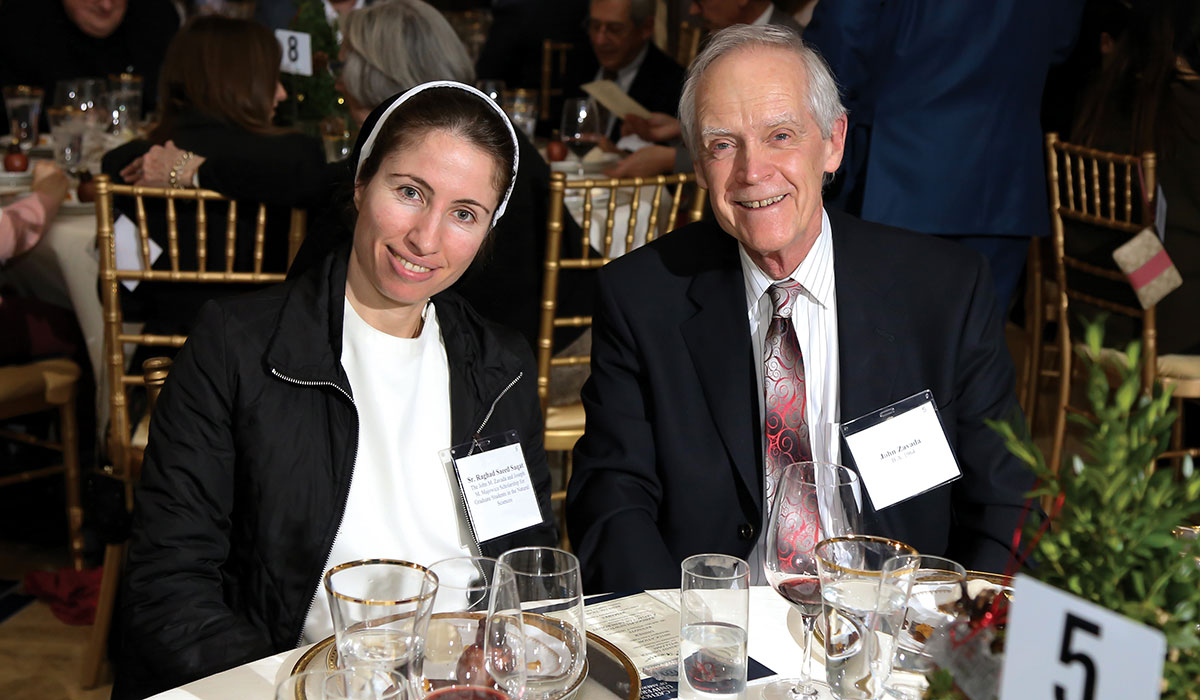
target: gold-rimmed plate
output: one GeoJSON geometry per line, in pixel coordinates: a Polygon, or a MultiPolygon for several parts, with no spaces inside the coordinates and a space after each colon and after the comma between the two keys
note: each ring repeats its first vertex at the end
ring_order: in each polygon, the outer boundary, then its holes
{"type": "MultiPolygon", "coordinates": [[[[587,658],[583,672],[575,683],[555,700],[571,700],[578,692],[588,677],[617,696],[626,700],[640,700],[640,678],[636,668],[627,655],[609,641],[591,632],[587,632],[587,658]]],[[[330,636],[314,645],[303,654],[292,669],[291,674],[295,675],[304,671],[322,669],[335,670],[339,667],[334,636],[330,636]]],[[[534,626],[543,630],[552,629],[535,623],[534,626]]]]}

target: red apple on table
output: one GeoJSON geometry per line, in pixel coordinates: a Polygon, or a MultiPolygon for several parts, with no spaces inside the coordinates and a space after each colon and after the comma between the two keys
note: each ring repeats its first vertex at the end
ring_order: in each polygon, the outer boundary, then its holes
{"type": "Polygon", "coordinates": [[[4,170],[8,172],[24,172],[28,169],[29,163],[28,156],[21,151],[18,143],[14,142],[9,145],[3,161],[4,170]]]}
{"type": "Polygon", "coordinates": [[[79,173],[79,179],[80,183],[77,189],[77,196],[79,201],[83,203],[94,202],[96,195],[96,184],[92,175],[88,170],[84,170],[79,173]]]}
{"type": "Polygon", "coordinates": [[[566,160],[568,153],[567,145],[559,140],[551,140],[547,145],[547,155],[550,162],[556,162],[566,160]]]}

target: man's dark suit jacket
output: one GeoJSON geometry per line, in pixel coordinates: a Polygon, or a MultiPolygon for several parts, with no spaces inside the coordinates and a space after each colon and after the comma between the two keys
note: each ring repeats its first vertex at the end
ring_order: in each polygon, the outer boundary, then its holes
{"type": "MultiPolygon", "coordinates": [[[[676,115],[685,74],[685,69],[659,49],[651,42],[647,42],[648,49],[647,54],[637,72],[628,92],[629,96],[650,111],[676,115]]],[[[617,118],[607,135],[614,143],[620,139],[623,119],[617,118]]]]}
{"type": "MultiPolygon", "coordinates": [[[[743,279],[735,240],[710,221],[682,228],[608,265],[599,274],[590,378],[583,390],[587,431],[575,448],[574,473],[567,494],[568,531],[583,568],[585,589],[593,592],[678,586],[681,559],[700,552],[720,552],[747,557],[759,536],[762,520],[763,436],[743,279]]],[[[860,220],[830,210],[836,283],[842,421],[852,419],[930,388],[964,475],[960,480],[868,516],[867,529],[910,543],[923,553],[945,555],[973,569],[1002,570],[1031,476],[983,420],[1020,418],[1013,394],[1013,372],[983,259],[965,247],[860,220]]],[[[843,441],[842,462],[853,466],[843,441]]]]}

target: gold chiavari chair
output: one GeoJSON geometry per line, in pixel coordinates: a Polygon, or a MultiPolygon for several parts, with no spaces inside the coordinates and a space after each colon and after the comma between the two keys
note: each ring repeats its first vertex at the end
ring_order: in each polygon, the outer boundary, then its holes
{"type": "Polygon", "coordinates": [[[80,495],[81,491],[76,404],[76,390],[81,371],[74,361],[64,358],[51,358],[18,365],[0,366],[0,421],[42,412],[57,411],[59,419],[57,439],[41,438],[22,432],[0,430],[0,437],[56,451],[62,454],[62,464],[9,473],[0,478],[1,487],[62,474],[65,481],[66,507],[70,548],[74,570],[82,570],[84,565],[83,512],[80,495]]]}
{"type": "MultiPolygon", "coordinates": [[[[555,330],[563,328],[591,328],[592,316],[561,317],[558,313],[560,274],[598,269],[643,240],[647,242],[679,225],[700,220],[705,212],[706,191],[698,185],[694,174],[661,175],[656,177],[567,180],[563,173],[553,173],[551,177],[543,294],[537,352],[538,372],[538,392],[545,420],[545,449],[568,452],[563,483],[564,488],[570,474],[569,452],[584,430],[584,410],[576,392],[566,404],[556,406],[551,400],[555,369],[586,366],[590,361],[588,354],[572,354],[569,349],[556,355],[553,351],[555,330]],[[562,257],[564,216],[570,216],[567,203],[570,199],[578,204],[582,233],[581,258],[562,257]],[[619,223],[627,229],[620,240],[614,235],[619,223]],[[614,254],[619,240],[624,245],[614,254]],[[593,248],[600,253],[598,257],[592,254],[593,248]]],[[[552,493],[552,503],[565,499],[565,489],[552,493]]]]}
{"type": "Polygon", "coordinates": [[[557,117],[551,110],[551,99],[560,96],[564,93],[561,84],[555,87],[556,82],[560,83],[567,70],[568,55],[573,48],[573,43],[544,39],[542,50],[539,117],[543,121],[547,121],[557,117]]]}
{"type": "MultiPolygon", "coordinates": [[[[1075,348],[1070,321],[1072,301],[1135,320],[1141,329],[1143,384],[1147,392],[1156,380],[1173,389],[1176,406],[1182,413],[1182,400],[1200,398],[1200,355],[1158,355],[1156,308],[1141,309],[1124,275],[1109,258],[1107,266],[1094,259],[1085,260],[1073,254],[1075,241],[1107,231],[1132,236],[1154,221],[1154,193],[1156,189],[1155,155],[1149,151],[1139,156],[1111,153],[1061,141],[1054,132],[1046,136],[1047,166],[1057,291],[1055,314],[1058,320],[1058,364],[1059,387],[1050,465],[1057,470],[1062,458],[1068,412],[1083,412],[1071,404],[1071,381],[1075,348]]],[[[1178,454],[1182,445],[1182,419],[1176,422],[1172,454],[1178,454]]],[[[1106,354],[1119,351],[1106,349],[1106,354]]]]}
{"type": "Polygon", "coordinates": [[[680,24],[677,40],[677,50],[675,58],[678,63],[686,68],[697,55],[703,32],[702,28],[684,19],[680,24]]]}
{"type": "MultiPolygon", "coordinates": [[[[178,348],[186,342],[186,335],[164,335],[134,332],[125,323],[120,286],[125,282],[155,282],[186,285],[211,284],[267,284],[281,282],[287,277],[284,271],[264,271],[267,229],[267,205],[259,204],[254,208],[253,249],[250,270],[236,269],[235,260],[239,251],[238,203],[212,190],[151,188],[113,184],[107,176],[96,177],[97,228],[105,346],[105,367],[110,417],[106,440],[110,474],[125,482],[126,507],[132,508],[133,487],[139,476],[148,432],[149,410],[135,426],[128,409],[132,390],[145,386],[151,403],[166,377],[169,360],[154,358],[145,361],[142,375],[128,372],[127,346],[178,348]],[[124,197],[132,199],[141,264],[136,268],[118,267],[114,226],[114,197],[124,197]],[[147,200],[163,204],[167,239],[163,254],[169,259],[169,269],[150,269],[151,242],[147,200]],[[210,222],[208,204],[219,203],[225,209],[221,260],[212,260],[209,251],[210,222]],[[194,256],[181,256],[181,241],[179,209],[194,210],[194,256]],[[194,267],[184,263],[194,257],[194,267]]],[[[106,545],[102,583],[96,618],[84,659],[82,687],[91,688],[99,682],[121,564],[124,558],[124,542],[106,545]]],[[[305,211],[295,209],[290,212],[287,259],[289,266],[304,239],[306,220],[305,211]]]]}

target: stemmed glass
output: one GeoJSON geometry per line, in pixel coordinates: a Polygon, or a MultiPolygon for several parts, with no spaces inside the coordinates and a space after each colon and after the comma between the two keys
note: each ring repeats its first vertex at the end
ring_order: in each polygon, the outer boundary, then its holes
{"type": "Polygon", "coordinates": [[[524,700],[527,675],[526,639],[514,574],[507,564],[485,557],[456,557],[437,562],[428,568],[438,578],[438,587],[421,657],[413,668],[412,677],[417,698],[432,700],[524,700]]]}
{"type": "Polygon", "coordinates": [[[593,101],[588,98],[568,98],[564,103],[561,130],[561,134],[564,142],[579,159],[578,174],[583,175],[583,157],[594,148],[600,139],[601,131],[599,112],[593,101]]]}
{"type": "Polygon", "coordinates": [[[818,542],[826,538],[860,532],[862,528],[860,488],[857,475],[845,467],[825,462],[800,462],[788,466],[781,472],[773,503],[764,558],[764,568],[769,584],[801,614],[805,633],[804,649],[800,678],[777,681],[763,688],[766,700],[810,700],[817,697],[818,692],[810,677],[811,645],[816,621],[823,608],[817,564],[814,552],[818,542]]]}
{"type": "Polygon", "coordinates": [[[526,547],[507,551],[499,557],[499,561],[510,566],[514,573],[527,635],[527,659],[530,669],[527,681],[527,700],[549,700],[563,696],[582,682],[587,661],[584,612],[579,561],[572,553],[549,547],[526,547]]]}

